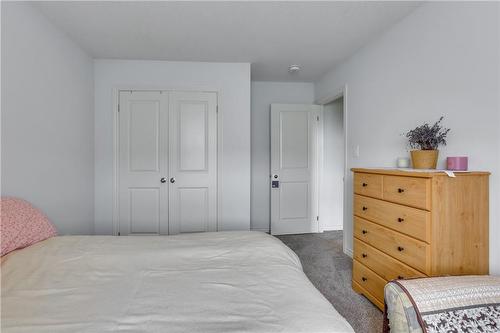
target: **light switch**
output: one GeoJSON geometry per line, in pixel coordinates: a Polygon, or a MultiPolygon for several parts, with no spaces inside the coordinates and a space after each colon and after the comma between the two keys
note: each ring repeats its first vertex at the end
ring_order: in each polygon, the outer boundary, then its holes
{"type": "Polygon", "coordinates": [[[353,157],[359,157],[360,155],[360,146],[358,145],[356,145],[354,149],[353,155],[355,156],[353,157]]]}

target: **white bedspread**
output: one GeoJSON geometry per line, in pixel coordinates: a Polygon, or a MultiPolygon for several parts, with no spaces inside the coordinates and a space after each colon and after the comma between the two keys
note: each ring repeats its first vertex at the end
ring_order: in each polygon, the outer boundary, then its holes
{"type": "Polygon", "coordinates": [[[2,263],[1,327],[3,333],[16,332],[160,332],[352,332],[352,328],[308,280],[296,255],[276,238],[260,232],[221,232],[172,236],[117,237],[107,236],[71,236],[55,237],[5,256],[2,263]]]}

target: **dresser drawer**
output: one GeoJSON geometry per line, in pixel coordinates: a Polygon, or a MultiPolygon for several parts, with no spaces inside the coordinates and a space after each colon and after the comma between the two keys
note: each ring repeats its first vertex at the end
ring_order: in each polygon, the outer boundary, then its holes
{"type": "Polygon", "coordinates": [[[372,197],[382,198],[383,194],[382,186],[383,182],[383,176],[374,174],[362,173],[354,173],[354,192],[360,194],[372,197]]]}
{"type": "Polygon", "coordinates": [[[354,221],[354,236],[359,239],[406,264],[426,274],[430,274],[430,246],[424,242],[415,239],[363,219],[355,216],[354,221]]]}
{"type": "Polygon", "coordinates": [[[397,279],[420,277],[424,277],[424,274],[397,260],[369,245],[355,238],[354,241],[354,259],[358,261],[373,271],[386,280],[389,281],[397,279]]]}
{"type": "Polygon", "coordinates": [[[423,209],[430,210],[431,204],[431,188],[430,179],[424,178],[403,177],[397,176],[383,176],[383,198],[386,200],[423,209]]]}
{"type": "Polygon", "coordinates": [[[384,299],[384,288],[387,281],[382,278],[356,260],[353,260],[353,273],[352,278],[354,282],[358,283],[361,287],[365,289],[370,293],[376,298],[383,303],[384,299]]]}
{"type": "Polygon", "coordinates": [[[354,214],[358,216],[377,223],[395,230],[430,243],[430,230],[431,212],[424,210],[410,207],[376,199],[355,195],[354,198],[354,214]]]}

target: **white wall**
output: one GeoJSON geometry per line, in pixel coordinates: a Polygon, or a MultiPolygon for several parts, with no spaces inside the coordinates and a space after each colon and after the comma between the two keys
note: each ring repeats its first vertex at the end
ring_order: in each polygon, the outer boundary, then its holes
{"type": "Polygon", "coordinates": [[[269,231],[270,225],[270,116],[270,103],[299,104],[312,104],[314,100],[314,84],[302,82],[252,82],[251,103],[252,146],[251,151],[251,166],[252,170],[251,193],[251,230],[269,231]]]}
{"type": "MultiPolygon", "coordinates": [[[[490,186],[490,271],[500,274],[500,244],[497,239],[500,232],[499,196],[500,188],[499,71],[499,11],[497,3],[445,2],[425,4],[369,45],[359,51],[342,65],[328,73],[315,86],[317,100],[321,100],[346,83],[348,87],[347,97],[348,167],[361,167],[394,166],[396,156],[405,155],[405,140],[400,134],[425,121],[436,121],[441,114],[445,116],[444,124],[451,128],[448,146],[441,149],[439,167],[444,167],[444,157],[451,155],[469,155],[470,169],[491,171],[490,186]],[[356,159],[352,153],[356,145],[360,145],[360,156],[356,159]]],[[[347,213],[345,228],[347,251],[352,250],[352,219],[347,213]]],[[[347,211],[352,211],[352,199],[349,195],[347,211]]],[[[347,186],[352,186],[352,179],[348,179],[347,186]]]]}
{"type": "Polygon", "coordinates": [[[61,234],[89,234],[93,232],[94,206],[94,160],[93,149],[94,131],[93,98],[93,64],[91,58],[54,26],[41,14],[27,3],[2,2],[2,48],[1,60],[2,72],[2,146],[2,195],[16,196],[28,200],[45,212],[61,234]]]}
{"type": "Polygon", "coordinates": [[[322,171],[320,175],[319,194],[319,226],[321,231],[330,230],[343,230],[343,199],[344,185],[343,181],[344,173],[344,142],[343,119],[343,98],[340,98],[324,106],[323,115],[323,146],[319,149],[323,150],[322,171]]]}
{"type": "Polygon", "coordinates": [[[95,233],[100,234],[112,234],[113,162],[113,88],[135,88],[185,90],[206,90],[219,92],[219,112],[222,119],[222,151],[218,151],[222,156],[222,186],[219,190],[222,194],[222,200],[219,204],[219,230],[249,229],[250,225],[250,63],[212,63],[112,60],[94,60],[95,88],[95,233]]]}

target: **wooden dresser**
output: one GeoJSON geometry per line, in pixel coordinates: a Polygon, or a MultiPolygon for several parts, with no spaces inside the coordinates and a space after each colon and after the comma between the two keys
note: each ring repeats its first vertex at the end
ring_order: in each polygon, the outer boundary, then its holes
{"type": "Polygon", "coordinates": [[[352,286],[355,291],[364,295],[382,310],[384,306],[384,286],[389,280],[425,276],[478,274],[488,274],[489,267],[488,244],[488,190],[489,172],[478,172],[456,173],[455,179],[442,172],[423,172],[382,169],[351,169],[354,173],[354,232],[354,245],[352,286]]]}

